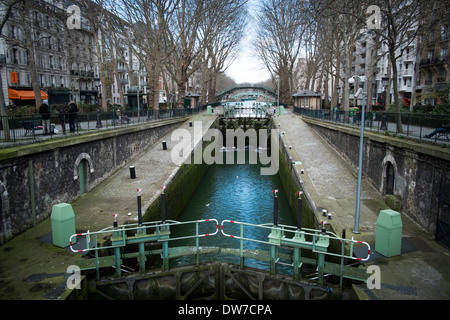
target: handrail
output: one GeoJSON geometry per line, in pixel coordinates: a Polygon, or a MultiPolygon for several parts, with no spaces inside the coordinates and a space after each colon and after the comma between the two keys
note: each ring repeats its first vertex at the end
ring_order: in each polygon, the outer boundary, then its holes
{"type": "Polygon", "coordinates": [[[113,227],[108,227],[99,231],[74,234],[69,238],[69,245],[72,252],[80,253],[95,250],[99,250],[122,247],[126,245],[126,233],[130,231],[140,231],[155,228],[156,236],[154,240],[158,242],[178,240],[194,238],[198,238],[216,235],[218,233],[219,223],[217,219],[205,219],[201,220],[198,220],[183,222],[167,220],[165,222],[159,221],[148,222],[144,223],[140,226],[136,224],[121,225],[115,228],[113,227]],[[161,238],[161,229],[168,227],[181,225],[206,223],[209,222],[216,222],[216,230],[211,233],[200,234],[171,238],[161,238]],[[115,238],[122,238],[123,242],[110,245],[111,246],[97,247],[97,240],[94,247],[89,247],[90,239],[91,235],[96,237],[100,234],[116,234],[115,238]],[[82,249],[73,249],[73,238],[78,236],[79,237],[86,236],[86,248],[82,249]]]}
{"type": "Polygon", "coordinates": [[[294,246],[299,244],[288,237],[287,239],[283,232],[288,232],[305,236],[312,236],[313,240],[311,243],[313,247],[312,252],[319,252],[327,255],[336,256],[342,258],[347,258],[359,261],[369,261],[371,252],[370,246],[367,242],[354,240],[353,236],[351,239],[347,239],[339,237],[335,234],[329,231],[322,232],[324,231],[314,229],[302,228],[299,231],[296,227],[279,224],[277,227],[266,224],[262,224],[258,225],[254,224],[229,220],[223,220],[221,223],[221,232],[224,236],[244,241],[249,241],[266,244],[273,245],[273,242],[254,239],[244,237],[242,227],[246,225],[259,228],[264,228],[272,231],[275,230],[280,230],[283,235],[281,238],[283,245],[289,245],[294,246]],[[315,247],[315,242],[319,240],[319,238],[327,238],[330,240],[334,240],[351,243],[350,255],[345,255],[345,253],[338,254],[330,252],[317,251],[315,247]],[[353,249],[353,244],[362,244],[368,247],[368,253],[366,258],[353,257],[352,253],[353,249]],[[239,225],[241,225],[241,235],[239,236],[225,233],[224,228],[224,223],[229,223],[239,225]]]}

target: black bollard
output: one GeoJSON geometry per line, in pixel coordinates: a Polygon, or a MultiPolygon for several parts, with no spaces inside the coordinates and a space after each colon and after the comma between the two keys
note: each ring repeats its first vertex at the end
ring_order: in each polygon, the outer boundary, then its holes
{"type": "Polygon", "coordinates": [[[163,150],[167,150],[167,146],[166,141],[164,141],[162,142],[163,148],[163,150]]]}
{"type": "Polygon", "coordinates": [[[138,195],[137,198],[138,214],[138,225],[141,226],[142,226],[142,217],[141,200],[141,195],[138,195]]]}
{"type": "Polygon", "coordinates": [[[273,215],[274,227],[277,227],[278,223],[278,198],[277,194],[278,190],[273,190],[274,194],[274,210],[273,215]]]}
{"type": "Polygon", "coordinates": [[[346,229],[343,229],[342,232],[342,238],[345,239],[346,237],[346,229]]]}
{"type": "Polygon", "coordinates": [[[133,166],[131,166],[129,167],[130,171],[130,175],[131,179],[135,179],[136,178],[135,167],[133,166]]]}
{"type": "Polygon", "coordinates": [[[118,214],[114,214],[113,217],[114,217],[113,228],[116,229],[118,228],[117,215],[118,214]]]}
{"type": "Polygon", "coordinates": [[[166,196],[163,189],[161,196],[161,218],[163,223],[165,223],[166,219],[166,196]]]}
{"type": "Polygon", "coordinates": [[[302,192],[299,191],[298,194],[299,198],[298,196],[297,213],[297,230],[299,230],[300,232],[302,225],[302,192]]]}
{"type": "Polygon", "coordinates": [[[192,121],[189,122],[189,127],[192,127],[192,121]]]}

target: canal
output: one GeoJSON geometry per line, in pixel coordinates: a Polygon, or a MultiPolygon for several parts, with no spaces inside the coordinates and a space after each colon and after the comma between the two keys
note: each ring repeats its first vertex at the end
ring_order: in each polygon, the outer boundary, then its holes
{"type": "MultiPolygon", "coordinates": [[[[278,175],[260,175],[261,164],[249,164],[249,153],[257,150],[235,151],[230,150],[222,152],[224,157],[226,152],[234,152],[236,158],[239,152],[245,152],[246,164],[222,164],[214,164],[209,167],[202,181],[197,188],[190,201],[184,209],[179,220],[184,221],[190,221],[206,219],[215,219],[219,221],[230,220],[254,224],[273,224],[274,196],[273,190],[278,190],[278,203],[279,209],[278,224],[295,225],[295,221],[290,212],[289,205],[278,175]]],[[[222,235],[220,231],[214,236],[201,238],[199,246],[216,246],[222,248],[239,248],[241,241],[222,235]]],[[[244,233],[245,238],[257,239],[267,241],[270,230],[245,226],[244,233]]],[[[200,262],[218,260],[239,264],[239,257],[215,253],[201,256],[200,262]]],[[[195,227],[191,225],[176,226],[171,231],[171,237],[179,237],[195,233],[195,227]]],[[[244,249],[270,250],[269,245],[244,240],[244,249]]],[[[245,265],[269,271],[269,263],[249,259],[245,261],[245,265]]],[[[195,263],[194,256],[184,256],[173,261],[171,265],[195,263]]],[[[195,246],[195,238],[181,241],[174,241],[170,246],[195,246]]],[[[212,232],[215,225],[211,223],[203,226],[205,230],[200,230],[200,234],[212,232]]],[[[239,227],[229,228],[230,234],[239,235],[239,227]]]]}

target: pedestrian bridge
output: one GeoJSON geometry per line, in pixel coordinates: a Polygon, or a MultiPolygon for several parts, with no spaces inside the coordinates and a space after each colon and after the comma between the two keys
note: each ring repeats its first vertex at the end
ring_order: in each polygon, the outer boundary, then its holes
{"type": "Polygon", "coordinates": [[[239,98],[255,100],[259,97],[261,97],[267,100],[271,100],[276,101],[277,96],[275,92],[268,88],[262,86],[243,85],[239,86],[235,86],[225,90],[217,95],[216,98],[217,101],[224,100],[229,100],[232,98],[239,98]]]}
{"type": "Polygon", "coordinates": [[[229,102],[223,106],[223,110],[224,111],[220,112],[222,118],[269,118],[271,114],[271,106],[265,102],[248,101],[246,102],[229,102]]]}

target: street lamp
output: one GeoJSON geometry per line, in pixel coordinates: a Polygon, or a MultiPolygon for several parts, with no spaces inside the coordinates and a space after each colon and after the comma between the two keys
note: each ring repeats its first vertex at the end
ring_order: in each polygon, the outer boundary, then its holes
{"type": "MultiPolygon", "coordinates": [[[[364,132],[364,128],[365,118],[364,120],[365,112],[365,100],[366,80],[365,76],[353,76],[349,79],[349,83],[354,83],[354,78],[357,77],[363,85],[362,94],[362,105],[361,120],[360,137],[359,156],[358,173],[357,192],[355,213],[355,217],[354,228],[353,233],[358,234],[360,233],[359,228],[360,209],[361,191],[362,170],[363,154],[363,146],[364,132]]],[[[360,93],[360,89],[355,95],[356,99],[360,93]]]]}

